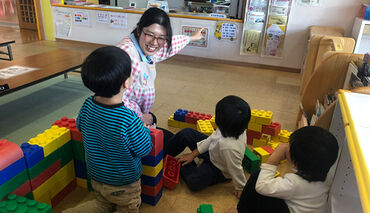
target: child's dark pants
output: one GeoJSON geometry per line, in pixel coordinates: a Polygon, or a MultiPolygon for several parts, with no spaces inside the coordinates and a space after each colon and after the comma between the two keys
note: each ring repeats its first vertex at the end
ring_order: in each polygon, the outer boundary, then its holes
{"type": "MultiPolygon", "coordinates": [[[[203,189],[207,187],[227,180],[223,175],[221,171],[211,163],[209,153],[205,152],[197,157],[203,159],[203,162],[197,167],[194,161],[186,165],[181,167],[180,172],[182,177],[188,186],[192,191],[198,191],[203,189]]],[[[197,142],[206,139],[208,136],[201,133],[193,129],[187,128],[182,130],[172,137],[169,141],[165,142],[164,147],[164,154],[168,154],[172,156],[176,156],[179,154],[187,147],[192,151],[197,148],[197,142]]]]}
{"type": "Polygon", "coordinates": [[[237,207],[239,213],[288,213],[290,212],[287,205],[284,200],[276,198],[264,196],[256,192],[255,188],[258,177],[260,171],[257,171],[250,176],[244,188],[237,207]]]}

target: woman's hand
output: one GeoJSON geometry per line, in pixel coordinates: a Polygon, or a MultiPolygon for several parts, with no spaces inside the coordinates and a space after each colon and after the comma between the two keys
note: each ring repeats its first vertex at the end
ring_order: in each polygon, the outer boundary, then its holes
{"type": "Polygon", "coordinates": [[[148,127],[153,125],[153,116],[151,114],[147,113],[145,113],[144,115],[143,113],[142,119],[141,117],[142,122],[148,126],[148,127]]]}
{"type": "Polygon", "coordinates": [[[203,32],[204,28],[202,28],[196,32],[191,36],[190,35],[190,40],[191,42],[196,41],[197,41],[201,40],[204,36],[202,34],[202,30],[203,32]]]}
{"type": "Polygon", "coordinates": [[[273,165],[277,165],[281,162],[280,161],[287,159],[290,161],[290,151],[289,153],[290,148],[289,144],[285,143],[280,143],[276,148],[272,154],[268,159],[266,163],[273,165]]]}

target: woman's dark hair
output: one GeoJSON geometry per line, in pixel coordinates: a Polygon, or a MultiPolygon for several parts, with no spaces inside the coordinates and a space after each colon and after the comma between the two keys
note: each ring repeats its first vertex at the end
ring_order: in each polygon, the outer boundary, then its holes
{"type": "Polygon", "coordinates": [[[292,161],[295,165],[297,169],[297,174],[309,182],[314,181],[325,181],[330,168],[335,162],[337,158],[338,152],[339,147],[336,139],[330,132],[322,128],[314,126],[308,126],[299,129],[292,133],[289,140],[290,142],[290,154],[292,161]]]}
{"type": "Polygon", "coordinates": [[[167,51],[170,51],[172,42],[172,29],[169,17],[166,12],[161,9],[154,7],[152,7],[145,11],[143,15],[141,17],[136,27],[132,32],[137,40],[138,41],[144,27],[147,27],[153,24],[158,24],[164,27],[166,30],[167,41],[168,47],[167,51]]]}
{"type": "Polygon", "coordinates": [[[233,137],[238,139],[241,134],[247,129],[251,116],[251,112],[249,104],[239,97],[235,96],[226,96],[216,104],[216,110],[215,121],[224,138],[225,137],[233,137]]]}
{"type": "Polygon", "coordinates": [[[99,48],[92,52],[85,60],[82,65],[81,74],[82,79],[85,86],[95,93],[95,95],[105,97],[111,97],[119,93],[122,86],[126,80],[130,77],[131,73],[131,60],[127,53],[118,47],[110,46],[99,48]]]}

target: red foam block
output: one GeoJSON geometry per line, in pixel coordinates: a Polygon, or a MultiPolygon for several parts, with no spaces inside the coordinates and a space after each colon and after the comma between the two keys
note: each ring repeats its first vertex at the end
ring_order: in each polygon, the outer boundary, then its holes
{"type": "Polygon", "coordinates": [[[13,190],[12,194],[15,194],[22,197],[26,196],[30,191],[31,193],[31,185],[29,180],[27,180],[27,181],[14,191],[13,190]]]}
{"type": "Polygon", "coordinates": [[[60,160],[58,160],[49,167],[41,173],[36,177],[34,178],[30,181],[32,190],[34,190],[36,189],[46,181],[57,172],[61,169],[61,164],[60,160]]]}
{"type": "Polygon", "coordinates": [[[6,168],[17,161],[23,157],[24,157],[22,150],[18,145],[12,142],[8,141],[4,139],[1,139],[0,142],[0,171],[6,168]]]}
{"type": "Polygon", "coordinates": [[[158,193],[163,187],[163,177],[158,183],[157,185],[153,187],[154,186],[144,185],[146,184],[141,184],[142,195],[143,194],[148,195],[154,197],[158,194],[158,193]]]}
{"type": "Polygon", "coordinates": [[[177,159],[169,155],[166,155],[164,163],[164,170],[163,175],[164,183],[163,183],[165,187],[171,189],[175,188],[178,183],[181,164],[179,164],[177,159]]]}
{"type": "Polygon", "coordinates": [[[59,120],[55,121],[52,125],[56,125],[60,127],[64,127],[70,130],[71,134],[71,139],[77,141],[81,141],[82,143],[82,135],[80,131],[79,132],[76,126],[76,120],[74,119],[70,119],[67,117],[62,117],[61,120],[59,120]]]}
{"type": "Polygon", "coordinates": [[[77,183],[76,179],[74,179],[61,191],[51,199],[52,208],[59,204],[62,200],[76,188],[77,184],[77,183]]]}
{"type": "Polygon", "coordinates": [[[150,129],[151,132],[150,133],[152,145],[152,149],[150,153],[148,154],[151,156],[157,156],[157,155],[161,150],[162,152],[163,146],[163,131],[158,129],[150,129]]]}
{"type": "Polygon", "coordinates": [[[281,129],[281,127],[280,123],[276,122],[271,122],[271,124],[269,125],[262,125],[262,133],[267,134],[273,136],[278,135],[281,129]]]}

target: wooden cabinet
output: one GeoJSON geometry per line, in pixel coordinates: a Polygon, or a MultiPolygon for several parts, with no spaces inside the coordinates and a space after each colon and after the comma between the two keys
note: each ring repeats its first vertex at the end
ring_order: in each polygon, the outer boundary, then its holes
{"type": "MultiPolygon", "coordinates": [[[[307,59],[310,59],[309,63],[306,63],[306,69],[311,73],[305,73],[301,89],[301,103],[298,110],[297,121],[297,125],[300,126],[300,122],[303,114],[306,114],[309,120],[316,111],[316,103],[318,99],[323,104],[326,95],[332,92],[333,93],[339,89],[342,89],[346,78],[349,63],[363,57],[363,55],[355,54],[352,53],[355,43],[352,38],[329,36],[321,36],[320,38],[311,40],[318,44],[317,49],[308,52],[307,59]],[[309,54],[316,54],[315,58],[309,54]]],[[[327,107],[315,123],[315,126],[319,126],[328,129],[330,125],[331,120],[334,110],[335,103],[333,103],[327,107]]]]}

